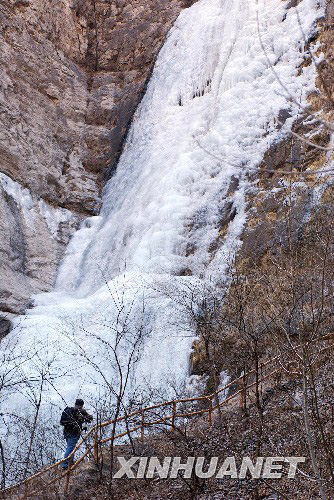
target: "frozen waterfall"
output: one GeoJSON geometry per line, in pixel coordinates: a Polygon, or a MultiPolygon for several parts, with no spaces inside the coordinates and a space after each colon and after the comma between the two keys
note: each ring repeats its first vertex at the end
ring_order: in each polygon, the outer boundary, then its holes
{"type": "MultiPolygon", "coordinates": [[[[45,401],[52,404],[56,412],[80,394],[91,404],[97,397],[101,398],[102,373],[112,374],[113,365],[106,348],[120,334],[119,355],[124,364],[140,330],[140,351],[129,374],[129,391],[138,399],[149,388],[148,400],[156,394],[169,398],[189,380],[188,363],[192,342],[196,334],[187,306],[191,300],[186,291],[196,290],[200,296],[202,287],[224,275],[225,269],[238,246],[247,215],[245,202],[248,190],[254,189],[254,173],[268,147],[288,133],[302,106],[306,104],[306,96],[315,87],[315,70],[312,64],[301,66],[305,58],[305,40],[315,29],[315,22],[323,12],[316,0],[302,0],[298,6],[302,27],[295,8],[286,8],[289,2],[280,0],[200,0],[181,14],[171,30],[159,56],[145,96],[136,113],[125,148],[115,173],[105,187],[101,215],[86,220],[71,241],[59,272],[55,291],[35,297],[35,307],[20,319],[10,337],[17,340],[16,352],[39,354],[22,365],[23,375],[38,378],[42,364],[48,364],[53,383],[45,383],[45,401]],[[222,210],[228,201],[233,210],[226,233],[221,235],[222,210]],[[277,117],[283,108],[290,113],[283,127],[278,126],[277,117]]],[[[23,392],[6,402],[11,408],[28,406],[23,392]]]]}

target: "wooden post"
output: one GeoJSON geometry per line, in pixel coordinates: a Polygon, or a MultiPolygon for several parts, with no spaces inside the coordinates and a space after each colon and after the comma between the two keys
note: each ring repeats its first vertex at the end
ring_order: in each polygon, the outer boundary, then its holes
{"type": "Polygon", "coordinates": [[[212,400],[210,397],[209,401],[209,405],[208,420],[208,425],[211,426],[212,424],[212,400]]]}
{"type": "Polygon", "coordinates": [[[97,465],[99,461],[99,453],[98,436],[98,430],[97,425],[94,432],[94,459],[96,463],[97,465]]]}
{"type": "Polygon", "coordinates": [[[67,496],[68,492],[69,485],[70,479],[71,470],[72,466],[70,462],[69,461],[68,466],[67,473],[66,473],[64,485],[64,496],[67,496]]]}
{"type": "Polygon", "coordinates": [[[247,386],[247,381],[246,366],[244,369],[243,379],[243,383],[244,399],[244,409],[246,412],[247,404],[247,400],[246,402],[247,394],[246,388],[247,386]]]}
{"type": "Polygon", "coordinates": [[[246,380],[245,369],[242,377],[240,395],[240,407],[241,409],[245,409],[246,405],[246,380]]]}
{"type": "Polygon", "coordinates": [[[141,442],[145,441],[144,440],[144,428],[145,424],[144,415],[144,410],[142,407],[141,412],[141,442]]]}
{"type": "Polygon", "coordinates": [[[24,484],[24,492],[23,499],[26,500],[28,497],[28,483],[27,480],[24,484]]]}
{"type": "Polygon", "coordinates": [[[175,423],[176,407],[176,401],[173,401],[172,406],[173,406],[172,421],[172,429],[174,432],[175,428],[175,423]]]}

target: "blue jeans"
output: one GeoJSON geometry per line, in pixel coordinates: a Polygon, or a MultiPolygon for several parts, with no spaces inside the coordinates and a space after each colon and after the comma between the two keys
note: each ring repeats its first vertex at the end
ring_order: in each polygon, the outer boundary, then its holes
{"type": "MultiPolygon", "coordinates": [[[[78,441],[80,436],[74,435],[72,435],[66,438],[67,446],[64,456],[64,458],[68,458],[67,457],[74,449],[78,441]]],[[[72,456],[70,460],[62,463],[61,466],[62,469],[67,469],[68,465],[68,461],[73,462],[74,458],[74,456],[72,456]]]]}

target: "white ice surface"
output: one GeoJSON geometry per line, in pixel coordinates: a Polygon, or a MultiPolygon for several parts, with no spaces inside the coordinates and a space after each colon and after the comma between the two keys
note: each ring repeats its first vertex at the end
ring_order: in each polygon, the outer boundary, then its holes
{"type": "Polygon", "coordinates": [[[20,184],[14,181],[8,176],[0,172],[0,184],[2,188],[7,194],[13,198],[23,213],[24,219],[28,227],[33,228],[35,219],[34,214],[34,205],[32,197],[30,192],[27,188],[23,188],[20,184]]]}
{"type": "MultiPolygon", "coordinates": [[[[306,96],[315,87],[315,71],[312,64],[303,66],[305,40],[315,28],[315,21],[323,12],[316,0],[302,0],[298,7],[301,25],[294,7],[286,11],[287,1],[277,0],[201,0],[179,16],[161,51],[145,96],[137,111],[126,145],[115,174],[105,188],[101,215],[87,220],[71,241],[59,273],[55,292],[36,297],[36,308],[29,311],[16,331],[19,341],[18,349],[26,350],[30,344],[40,346],[45,359],[56,357],[52,369],[56,374],[72,369],[73,374],[55,380],[53,388],[50,384],[45,402],[63,406],[61,396],[70,404],[78,394],[91,401],[98,395],[101,376],[80,355],[79,344],[108,376],[113,377],[102,344],[87,331],[113,343],[119,305],[124,305],[121,321],[125,321],[124,311],[129,311],[129,330],[134,338],[140,320],[144,322],[144,338],[140,357],[131,374],[129,389],[153,388],[167,398],[188,379],[188,358],[195,332],[186,310],[180,303],[190,301],[189,288],[199,291],[207,281],[223,277],[225,269],[238,246],[246,218],[245,195],[252,186],[248,176],[259,164],[269,146],[286,135],[306,102],[306,96]],[[222,210],[227,200],[236,214],[228,226],[226,235],[214,252],[212,245],[219,237],[222,210]],[[282,127],[278,126],[277,117],[283,108],[291,114],[282,127]],[[236,191],[229,192],[232,175],[240,181],[236,191]],[[185,269],[194,276],[179,277],[185,269]],[[142,315],[143,295],[146,309],[142,315]]],[[[24,396],[11,397],[11,405],[23,406],[24,396]]],[[[125,364],[127,359],[127,339],[121,347],[121,357],[125,364]]],[[[24,367],[26,375],[37,371],[31,362],[24,367]]]]}
{"type": "Polygon", "coordinates": [[[50,231],[50,236],[56,239],[60,223],[64,222],[68,222],[73,219],[73,214],[68,210],[64,208],[55,208],[46,202],[41,198],[33,197],[30,191],[17,182],[12,180],[10,177],[0,172],[0,185],[7,194],[12,197],[23,214],[25,222],[32,231],[35,229],[35,223],[36,217],[42,217],[45,221],[50,231]]]}

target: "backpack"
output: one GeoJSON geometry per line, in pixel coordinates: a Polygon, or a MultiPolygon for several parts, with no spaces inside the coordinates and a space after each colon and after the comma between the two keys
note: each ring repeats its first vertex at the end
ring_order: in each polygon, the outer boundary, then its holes
{"type": "Polygon", "coordinates": [[[79,413],[77,409],[72,407],[66,407],[62,413],[60,421],[60,425],[64,426],[64,433],[70,433],[72,432],[76,434],[80,435],[81,429],[80,423],[77,418],[79,413]]]}

